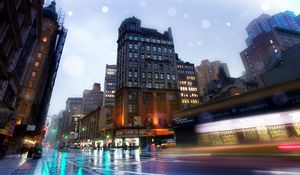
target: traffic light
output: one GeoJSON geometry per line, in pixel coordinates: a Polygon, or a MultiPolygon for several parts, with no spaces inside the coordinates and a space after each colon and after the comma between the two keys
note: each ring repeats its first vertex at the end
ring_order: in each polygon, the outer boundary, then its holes
{"type": "Polygon", "coordinates": [[[109,139],[110,137],[109,133],[106,133],[106,139],[109,139]]]}

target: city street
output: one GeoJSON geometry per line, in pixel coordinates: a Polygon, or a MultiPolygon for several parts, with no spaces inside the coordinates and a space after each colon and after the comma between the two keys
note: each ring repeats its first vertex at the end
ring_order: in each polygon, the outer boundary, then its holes
{"type": "Polygon", "coordinates": [[[76,174],[80,175],[99,174],[167,174],[210,174],[226,174],[230,175],[235,174],[239,174],[248,175],[246,174],[263,175],[268,174],[295,175],[300,174],[299,162],[293,159],[276,157],[272,158],[260,157],[241,157],[237,156],[233,157],[215,156],[211,156],[207,154],[200,155],[180,156],[178,154],[161,156],[161,154],[156,155],[144,154],[141,155],[138,151],[124,151],[120,149],[112,151],[74,151],[62,152],[62,153],[52,149],[45,149],[44,152],[43,158],[38,160],[30,160],[24,161],[25,157],[14,157],[20,161],[14,161],[12,156],[0,161],[0,166],[1,174],[12,174],[16,175],[21,174],[30,174],[41,175],[56,174],[63,175],[76,174]],[[15,171],[5,165],[15,166],[15,171]],[[13,163],[8,161],[10,160],[15,162],[13,163]]]}

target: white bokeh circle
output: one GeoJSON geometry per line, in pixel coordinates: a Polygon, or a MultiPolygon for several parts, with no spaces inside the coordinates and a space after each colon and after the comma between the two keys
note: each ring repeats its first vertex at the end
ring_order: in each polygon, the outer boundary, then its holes
{"type": "Polygon", "coordinates": [[[264,2],[260,5],[262,6],[260,6],[263,11],[267,11],[270,10],[271,6],[269,2],[264,2]]]}
{"type": "Polygon", "coordinates": [[[104,13],[108,13],[109,11],[109,7],[104,5],[103,7],[102,5],[101,11],[104,13]]]}
{"type": "Polygon", "coordinates": [[[167,11],[168,15],[171,16],[175,16],[177,13],[177,9],[174,7],[169,7],[167,11]]]}
{"type": "Polygon", "coordinates": [[[82,75],[86,68],[85,60],[78,56],[70,56],[63,59],[63,69],[68,75],[73,76],[77,76],[82,75]]]}
{"type": "Polygon", "coordinates": [[[205,19],[201,21],[201,27],[205,29],[209,28],[211,26],[211,22],[209,20],[205,19]]]}

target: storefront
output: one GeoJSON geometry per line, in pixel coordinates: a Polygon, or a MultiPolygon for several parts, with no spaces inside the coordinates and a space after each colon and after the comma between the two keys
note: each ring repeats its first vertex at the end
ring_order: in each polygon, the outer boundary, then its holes
{"type": "Polygon", "coordinates": [[[300,108],[300,92],[297,88],[294,83],[290,83],[283,86],[277,86],[260,90],[243,95],[232,97],[227,100],[200,106],[198,108],[182,111],[174,115],[173,124],[175,132],[177,146],[188,146],[221,145],[244,144],[251,144],[277,142],[300,138],[300,108]]]}

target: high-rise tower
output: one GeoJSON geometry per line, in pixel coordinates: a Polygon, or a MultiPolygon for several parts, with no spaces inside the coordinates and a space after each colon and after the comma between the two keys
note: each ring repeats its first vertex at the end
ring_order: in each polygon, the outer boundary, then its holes
{"type": "MultiPolygon", "coordinates": [[[[131,17],[124,20],[119,28],[118,46],[117,69],[116,103],[115,112],[115,127],[120,129],[125,127],[134,128],[167,128],[171,126],[171,113],[179,108],[179,90],[178,77],[176,67],[176,60],[172,35],[171,28],[161,34],[157,30],[141,27],[141,21],[135,17],[131,17]]],[[[160,133],[168,135],[168,132],[160,133]]],[[[138,137],[138,132],[136,132],[136,137],[138,137]]],[[[124,137],[117,134],[120,137],[124,137]]]]}

